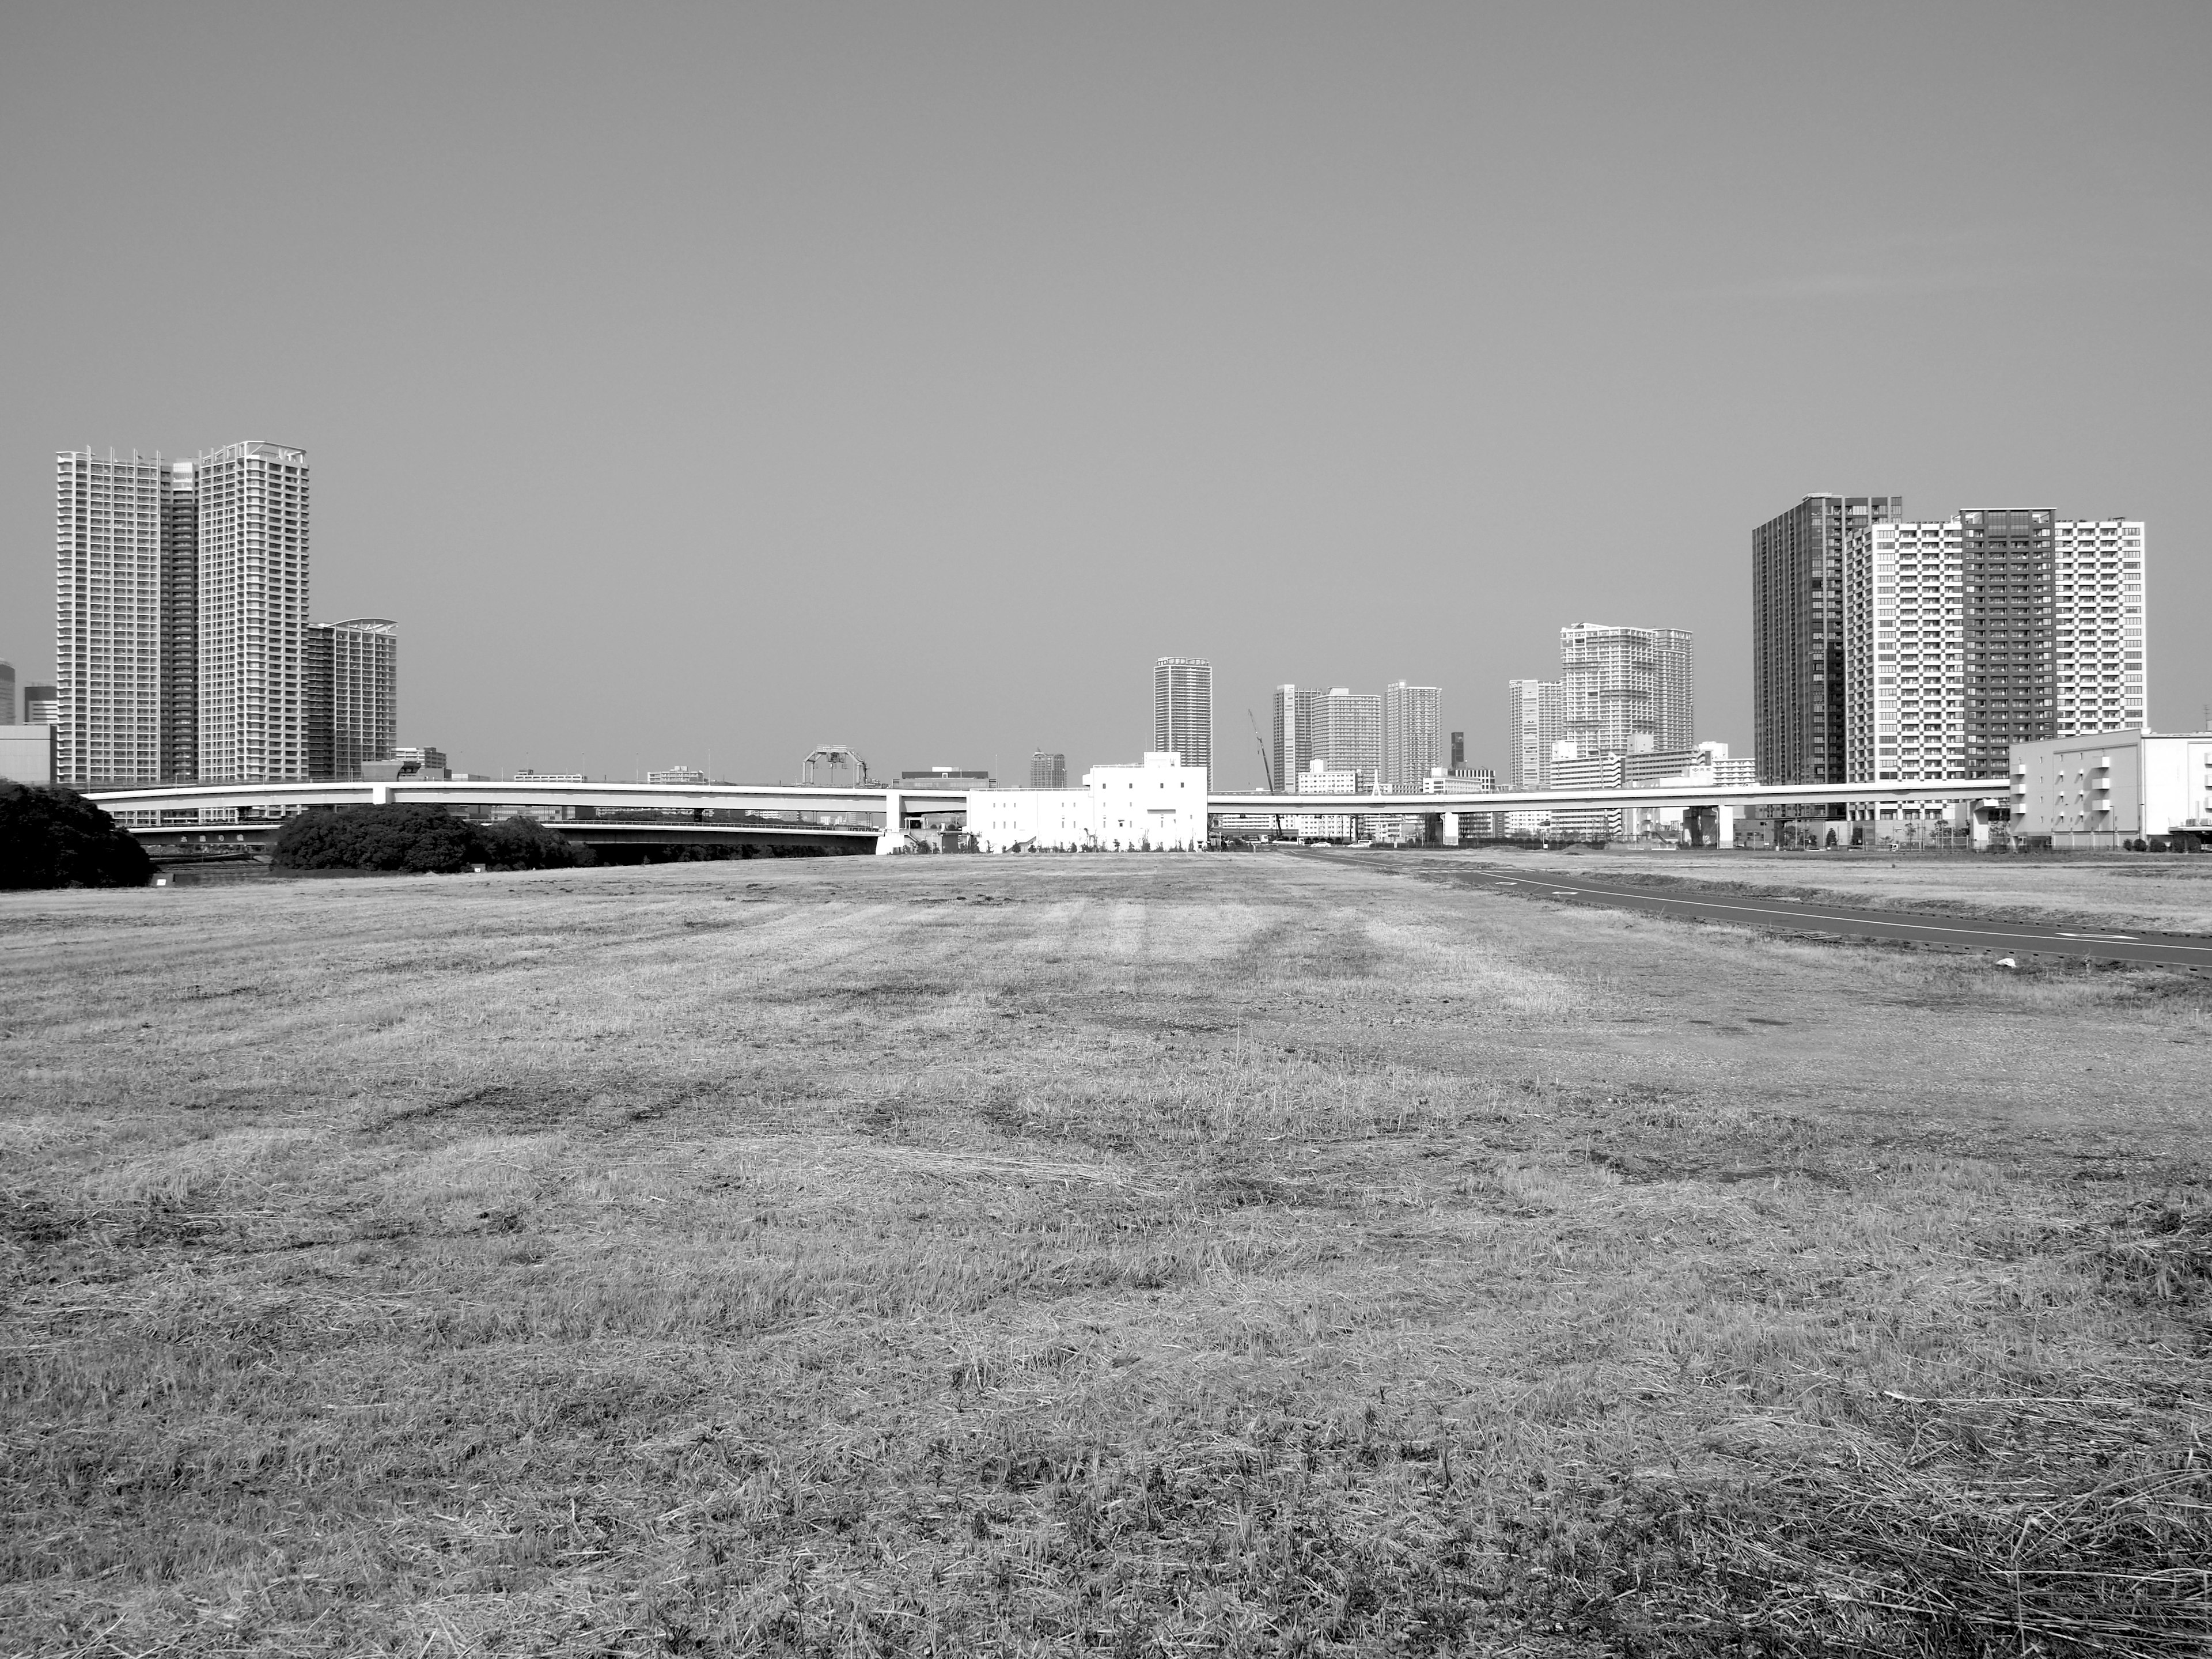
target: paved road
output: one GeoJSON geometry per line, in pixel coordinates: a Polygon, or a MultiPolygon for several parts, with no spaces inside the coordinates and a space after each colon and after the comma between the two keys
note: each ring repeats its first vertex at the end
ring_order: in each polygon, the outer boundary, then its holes
{"type": "Polygon", "coordinates": [[[2212,938],[2117,929],[2108,931],[1839,907],[1827,904],[1678,888],[1658,888],[1482,866],[1459,876],[1468,884],[1534,898],[1582,902],[1753,927],[1942,944],[2007,955],[2039,954],[2212,968],[2212,938]]]}

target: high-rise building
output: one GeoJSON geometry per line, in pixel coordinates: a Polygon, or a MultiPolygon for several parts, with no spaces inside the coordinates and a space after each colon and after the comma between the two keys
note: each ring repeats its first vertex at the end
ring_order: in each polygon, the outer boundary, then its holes
{"type": "Polygon", "coordinates": [[[1901,496],[1818,494],[1754,529],[1753,547],[1753,757],[1762,782],[1788,784],[1835,781],[1845,777],[1843,619],[1844,560],[1848,537],[1854,529],[1903,517],[1901,496]]]}
{"type": "Polygon", "coordinates": [[[194,469],[198,499],[198,775],[208,783],[303,780],[307,771],[308,470],[303,450],[270,443],[246,441],[201,454],[194,469]]]}
{"type": "Polygon", "coordinates": [[[1549,788],[1553,747],[1565,737],[1565,686],[1558,680],[1519,679],[1509,681],[1509,714],[1507,788],[1516,793],[1549,788]]]}
{"type": "Polygon", "coordinates": [[[163,540],[161,565],[161,767],[163,781],[184,783],[197,781],[198,763],[197,716],[198,690],[198,506],[194,462],[169,462],[163,493],[163,540]]]}
{"type": "Polygon", "coordinates": [[[2056,553],[2051,511],[1972,510],[1960,514],[1966,663],[1966,764],[1973,777],[2009,776],[2011,744],[2051,737],[2056,708],[2055,647],[2056,553]]]}
{"type": "Polygon", "coordinates": [[[58,725],[60,718],[58,688],[52,684],[27,684],[23,689],[23,723],[58,725]]]}
{"type": "Polygon", "coordinates": [[[1184,764],[1211,769],[1212,672],[1209,660],[1164,656],[1155,665],[1155,752],[1172,751],[1182,754],[1184,764]]]}
{"type": "Polygon", "coordinates": [[[363,763],[390,759],[396,736],[396,625],[388,618],[357,618],[329,624],[313,624],[307,629],[308,774],[316,779],[358,780],[363,763]]]}
{"type": "Polygon", "coordinates": [[[98,455],[88,449],[57,454],[56,665],[58,694],[57,781],[68,785],[154,782],[161,778],[162,586],[167,467],[158,457],[98,455]]]}
{"type": "Polygon", "coordinates": [[[1440,711],[1441,692],[1437,687],[1413,685],[1402,681],[1389,684],[1383,695],[1383,748],[1381,784],[1383,793],[1414,793],[1433,769],[1443,764],[1444,753],[1440,711]]]}
{"type": "Polygon", "coordinates": [[[1376,787],[1383,760],[1382,696],[1374,694],[1357,694],[1344,687],[1334,687],[1316,702],[1314,737],[1306,771],[1356,775],[1358,793],[1371,793],[1376,787]]]}
{"type": "Polygon", "coordinates": [[[1565,697],[1565,735],[1582,757],[1681,749],[1694,741],[1693,636],[1686,630],[1639,629],[1577,623],[1561,629],[1561,678],[1565,697]]]}
{"type": "Polygon", "coordinates": [[[1066,767],[1065,753],[1041,751],[1033,752],[1030,767],[1030,789],[1066,789],[1066,767]]]}
{"type": "Polygon", "coordinates": [[[1319,689],[1286,684],[1277,687],[1271,700],[1271,785],[1275,793],[1297,793],[1297,779],[1308,769],[1314,756],[1313,742],[1319,707],[1327,694],[1319,689]]]}
{"type": "Polygon", "coordinates": [[[2148,730],[2146,642],[2146,526],[2137,520],[2058,520],[2055,525],[2055,736],[2062,738],[2100,732],[2148,730]]]}
{"type": "MultiPolygon", "coordinates": [[[[1551,787],[1583,791],[1620,789],[1627,758],[1622,751],[1610,750],[1600,755],[1557,758],[1550,764],[1551,787]]],[[[1623,826],[1621,808],[1613,806],[1583,806],[1553,810],[1550,827],[1574,835],[1609,838],[1620,836],[1623,826]]]]}
{"type": "Polygon", "coordinates": [[[15,671],[12,664],[0,659],[0,725],[11,725],[16,723],[18,709],[18,691],[15,671]]]}
{"type": "MultiPolygon", "coordinates": [[[[2146,530],[2141,520],[2062,520],[2045,509],[1967,510],[1942,522],[1877,522],[1853,531],[1844,581],[1847,780],[1863,782],[2008,776],[2014,745],[2105,730],[2144,730],[2147,721],[2143,614],[2146,589],[2146,530]]],[[[1918,816],[1917,809],[1869,804],[1861,814],[1918,816]]]]}
{"type": "Polygon", "coordinates": [[[1955,520],[1947,524],[1880,520],[1852,530],[1844,568],[1842,593],[1846,781],[1931,781],[1972,776],[1967,769],[1962,528],[1955,520]]]}
{"type": "Polygon", "coordinates": [[[1465,766],[1465,732],[1455,731],[1449,733],[1449,765],[1455,773],[1465,766]]]}

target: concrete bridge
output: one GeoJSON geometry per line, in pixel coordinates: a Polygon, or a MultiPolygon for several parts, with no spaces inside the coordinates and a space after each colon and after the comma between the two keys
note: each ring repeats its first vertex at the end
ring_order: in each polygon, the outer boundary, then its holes
{"type": "MultiPolygon", "coordinates": [[[[526,809],[566,809],[568,814],[552,827],[598,847],[757,843],[764,849],[811,838],[825,850],[854,850],[870,839],[875,852],[894,852],[922,816],[966,812],[964,790],[771,785],[588,783],[400,779],[396,781],[187,785],[90,789],[84,793],[149,841],[183,841],[218,833],[234,842],[255,828],[265,834],[298,808],[404,803],[476,809],[500,816],[526,809]]],[[[1495,793],[1473,791],[1359,795],[1292,795],[1220,791],[1208,794],[1208,814],[1263,817],[1318,814],[1490,815],[1523,811],[1673,807],[1715,811],[1721,845],[1729,845],[1728,826],[1736,814],[1752,806],[1881,801],[1923,805],[2011,799],[2009,778],[1911,783],[1713,786],[1495,793]]]]}
{"type": "Polygon", "coordinates": [[[767,850],[891,852],[924,815],[965,812],[965,792],[776,785],[665,785],[402,779],[395,781],[180,785],[87,789],[84,793],[150,844],[186,843],[214,838],[234,843],[266,842],[284,817],[301,808],[402,804],[477,809],[501,817],[522,811],[562,809],[568,814],[548,826],[598,849],[723,845],[767,850]]]}

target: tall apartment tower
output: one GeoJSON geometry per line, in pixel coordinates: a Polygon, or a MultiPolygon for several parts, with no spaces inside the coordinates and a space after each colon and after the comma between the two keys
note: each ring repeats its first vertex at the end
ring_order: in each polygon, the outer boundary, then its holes
{"type": "Polygon", "coordinates": [[[1033,790],[1063,790],[1067,787],[1066,757],[1063,752],[1034,751],[1030,759],[1029,787],[1033,790]]]}
{"type": "Polygon", "coordinates": [[[388,618],[356,618],[333,623],[310,625],[306,632],[307,774],[310,779],[359,780],[365,763],[392,759],[396,737],[396,625],[388,618]]]}
{"type": "Polygon", "coordinates": [[[2055,736],[2064,737],[2109,731],[2148,731],[2146,526],[2138,520],[2058,520],[2054,526],[2055,576],[2055,736]]]}
{"type": "Polygon", "coordinates": [[[1577,623],[1561,629],[1561,682],[1564,687],[1565,737],[1575,743],[1579,757],[1686,750],[1694,741],[1693,639],[1688,630],[1639,629],[1577,623]]]}
{"type": "Polygon", "coordinates": [[[1844,580],[1847,779],[1864,782],[2008,777],[2014,743],[2147,726],[2147,668],[2143,641],[2147,532],[2141,520],[2063,520],[2045,509],[1966,510],[1942,522],[1875,522],[1851,532],[1844,580]]]}
{"type": "Polygon", "coordinates": [[[1211,769],[1212,669],[1206,659],[1166,657],[1157,659],[1155,669],[1155,750],[1180,752],[1185,764],[1211,769]]]}
{"type": "Polygon", "coordinates": [[[1437,687],[1413,685],[1402,681],[1388,685],[1383,695],[1382,749],[1380,785],[1384,793],[1415,793],[1433,769],[1444,765],[1443,734],[1441,726],[1441,690],[1437,687]]]}
{"type": "Polygon", "coordinates": [[[1363,793],[1375,789],[1383,763],[1383,699],[1380,695],[1352,693],[1347,687],[1331,688],[1315,705],[1314,736],[1306,771],[1356,775],[1355,790],[1363,793]]]}
{"type": "Polygon", "coordinates": [[[2011,744],[2051,738],[2055,720],[2056,556],[2052,513],[2045,510],[1972,510],[1960,514],[1963,593],[1966,759],[1971,776],[2009,777],[2011,744]]]}
{"type": "Polygon", "coordinates": [[[56,665],[57,688],[56,780],[70,786],[154,782],[162,777],[162,587],[167,467],[158,457],[98,455],[88,449],[57,454],[56,665]]]}
{"type": "Polygon", "coordinates": [[[1298,791],[1297,778],[1309,769],[1314,756],[1314,740],[1321,705],[1327,694],[1320,689],[1286,684],[1277,687],[1271,699],[1270,761],[1273,791],[1291,794],[1298,791]]]}
{"type": "Polygon", "coordinates": [[[1507,789],[1513,791],[1542,790],[1550,787],[1550,768],[1553,745],[1565,738],[1565,686],[1559,680],[1516,679],[1509,682],[1507,789]]]}
{"type": "Polygon", "coordinates": [[[198,509],[198,706],[197,714],[199,779],[210,783],[299,781],[308,775],[308,469],[303,450],[268,442],[246,441],[201,454],[195,466],[198,509]]]}
{"type": "Polygon", "coordinates": [[[0,659],[0,725],[16,724],[18,713],[18,690],[15,670],[11,663],[0,659]]]}
{"type": "Polygon", "coordinates": [[[1844,779],[1844,563],[1848,538],[1853,530],[1903,517],[1902,496],[1817,494],[1754,529],[1753,555],[1753,750],[1760,781],[1771,784],[1826,782],[1844,779]]]}
{"type": "Polygon", "coordinates": [[[161,764],[163,782],[192,782],[198,778],[198,504],[194,462],[172,461],[164,481],[161,567],[161,764]]]}

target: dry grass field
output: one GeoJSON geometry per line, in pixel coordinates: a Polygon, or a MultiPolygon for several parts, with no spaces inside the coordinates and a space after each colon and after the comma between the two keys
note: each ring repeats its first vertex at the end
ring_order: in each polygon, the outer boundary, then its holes
{"type": "Polygon", "coordinates": [[[2203,1653],[2212,1642],[2212,1214],[2205,1183],[2212,1000],[2190,975],[2115,969],[2006,973],[1968,955],[1790,940],[1469,891],[1441,860],[1284,855],[793,861],[58,895],[0,901],[0,1654],[298,1654],[2203,1653]]]}
{"type": "Polygon", "coordinates": [[[2212,935],[2212,856],[2111,853],[2017,855],[1850,852],[1741,852],[1683,854],[1626,844],[1598,850],[1497,848],[1472,854],[1492,862],[1648,881],[1679,881],[1845,904],[2064,925],[2080,923],[2212,935]]]}

